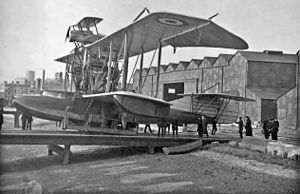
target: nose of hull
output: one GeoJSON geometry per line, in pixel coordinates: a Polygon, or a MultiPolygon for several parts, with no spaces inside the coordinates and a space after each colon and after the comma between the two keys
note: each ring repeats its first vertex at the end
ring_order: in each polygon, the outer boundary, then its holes
{"type": "Polygon", "coordinates": [[[65,100],[44,96],[17,96],[13,101],[14,106],[19,110],[19,111],[28,113],[36,117],[48,120],[61,120],[63,117],[63,111],[69,104],[64,101],[65,100]]]}

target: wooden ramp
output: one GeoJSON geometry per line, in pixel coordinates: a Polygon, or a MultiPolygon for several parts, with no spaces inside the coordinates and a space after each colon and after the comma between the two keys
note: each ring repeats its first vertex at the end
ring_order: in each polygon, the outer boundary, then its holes
{"type": "Polygon", "coordinates": [[[165,147],[163,148],[163,152],[168,155],[169,154],[177,154],[186,153],[192,151],[201,147],[202,147],[202,139],[200,139],[200,140],[188,143],[182,145],[169,147],[165,147]]]}
{"type": "Polygon", "coordinates": [[[76,132],[72,132],[70,133],[66,132],[46,131],[41,132],[33,131],[12,131],[14,132],[6,131],[0,131],[0,144],[20,144],[43,145],[48,145],[48,154],[52,156],[52,151],[56,152],[63,157],[63,164],[69,164],[71,155],[71,145],[117,145],[133,147],[147,147],[150,153],[154,153],[154,148],[159,147],[174,146],[184,144],[198,140],[198,138],[184,137],[177,138],[167,137],[145,136],[135,136],[113,135],[98,135],[84,134],[76,132]]]}

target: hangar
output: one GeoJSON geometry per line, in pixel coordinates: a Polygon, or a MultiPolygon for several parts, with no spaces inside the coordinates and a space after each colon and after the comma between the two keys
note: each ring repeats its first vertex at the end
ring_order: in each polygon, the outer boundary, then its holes
{"type": "MultiPolygon", "coordinates": [[[[296,54],[287,54],[280,51],[274,51],[266,50],[262,52],[248,51],[237,51],[234,55],[226,54],[221,54],[217,57],[205,57],[202,59],[193,59],[189,62],[183,61],[176,63],[170,63],[167,65],[162,65],[160,71],[160,77],[158,95],[155,94],[157,71],[157,67],[144,68],[142,75],[142,84],[141,93],[152,97],[156,96],[167,101],[179,98],[176,94],[185,93],[204,93],[234,91],[244,97],[255,99],[257,102],[239,102],[239,115],[243,117],[247,115],[255,122],[262,122],[264,119],[277,117],[280,123],[281,132],[294,134],[299,132],[299,115],[299,100],[299,52],[296,54]]],[[[133,77],[133,88],[138,92],[139,74],[139,70],[136,70],[133,77]]]]}

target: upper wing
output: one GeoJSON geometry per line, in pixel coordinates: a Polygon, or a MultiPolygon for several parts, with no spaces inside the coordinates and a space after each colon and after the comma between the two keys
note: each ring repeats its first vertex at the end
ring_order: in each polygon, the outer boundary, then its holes
{"type": "MultiPolygon", "coordinates": [[[[143,52],[145,53],[157,49],[159,42],[162,42],[162,46],[170,45],[174,47],[200,46],[209,47],[234,48],[235,49],[247,49],[248,47],[247,43],[242,39],[230,32],[219,26],[210,20],[170,13],[162,12],[158,12],[156,13],[152,13],[141,19],[125,27],[110,35],[106,36],[87,46],[86,46],[91,52],[91,54],[103,59],[107,58],[109,49],[110,42],[112,42],[113,52],[113,56],[122,59],[124,42],[123,41],[125,33],[127,33],[128,39],[128,53],[129,57],[135,56],[143,52]]],[[[82,51],[77,53],[82,55],[82,51]]],[[[72,56],[64,56],[68,58],[72,56]]]]}
{"type": "Polygon", "coordinates": [[[110,35],[103,38],[88,46],[87,47],[91,49],[93,53],[97,53],[99,47],[108,50],[110,41],[112,41],[114,50],[119,51],[122,47],[123,39],[126,32],[128,36],[128,44],[129,57],[137,55],[141,53],[141,51],[148,52],[158,48],[159,41],[164,40],[163,47],[169,44],[175,46],[206,46],[228,48],[244,49],[248,48],[247,43],[243,40],[230,32],[210,21],[210,20],[192,17],[172,13],[158,12],[150,14],[147,16],[110,35]],[[192,37],[195,29],[202,29],[202,34],[193,39],[192,37]],[[174,40],[179,38],[181,44],[173,44],[174,40]],[[198,38],[200,37],[200,45],[198,38]],[[184,37],[190,37],[187,39],[184,37]]]}
{"type": "Polygon", "coordinates": [[[165,42],[174,47],[195,47],[199,46],[204,47],[214,47],[227,48],[244,49],[248,48],[248,47],[247,43],[240,38],[214,23],[215,22],[209,21],[208,22],[204,24],[186,31],[186,32],[169,37],[163,40],[165,42]]]}
{"type": "Polygon", "coordinates": [[[200,97],[205,97],[213,99],[215,97],[221,98],[224,99],[228,99],[238,101],[256,101],[256,100],[248,98],[235,95],[233,95],[225,93],[198,93],[192,94],[192,93],[190,94],[179,94],[177,95],[184,96],[190,96],[197,97],[202,98],[200,97]]]}

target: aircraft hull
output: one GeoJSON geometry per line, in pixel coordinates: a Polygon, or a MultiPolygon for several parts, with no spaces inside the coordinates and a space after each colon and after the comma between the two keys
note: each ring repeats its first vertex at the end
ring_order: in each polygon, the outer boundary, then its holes
{"type": "MultiPolygon", "coordinates": [[[[54,97],[44,96],[19,96],[13,101],[14,105],[19,111],[28,113],[35,117],[43,119],[57,121],[61,121],[64,117],[66,113],[65,111],[67,106],[71,107],[72,103],[73,102],[69,99],[62,99],[54,97]]],[[[85,119],[84,115],[83,115],[76,113],[71,112],[67,114],[69,114],[69,118],[75,120],[83,120],[85,119]]]]}
{"type": "Polygon", "coordinates": [[[114,99],[115,103],[119,106],[125,111],[129,113],[134,115],[143,117],[160,118],[167,118],[169,117],[170,105],[165,104],[150,100],[147,99],[130,96],[122,95],[114,95],[114,99]]]}
{"type": "Polygon", "coordinates": [[[15,99],[14,100],[14,106],[19,110],[22,112],[26,112],[31,114],[33,116],[44,119],[49,120],[57,121],[62,119],[64,114],[65,107],[69,105],[69,103],[63,100],[57,98],[45,96],[20,96],[15,99]]]}

